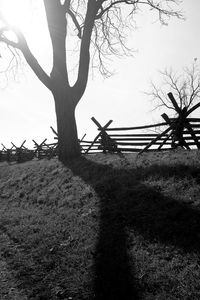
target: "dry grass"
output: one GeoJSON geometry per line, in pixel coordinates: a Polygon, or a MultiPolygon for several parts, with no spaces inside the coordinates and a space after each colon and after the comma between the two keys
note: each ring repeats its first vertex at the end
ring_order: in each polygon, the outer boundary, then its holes
{"type": "Polygon", "coordinates": [[[163,299],[200,299],[200,287],[199,283],[200,271],[200,157],[198,151],[176,151],[167,153],[147,154],[138,157],[134,154],[118,155],[105,155],[101,154],[73,161],[64,166],[56,160],[46,161],[34,161],[18,165],[0,164],[0,264],[1,268],[0,281],[1,286],[0,299],[81,299],[163,299]]]}

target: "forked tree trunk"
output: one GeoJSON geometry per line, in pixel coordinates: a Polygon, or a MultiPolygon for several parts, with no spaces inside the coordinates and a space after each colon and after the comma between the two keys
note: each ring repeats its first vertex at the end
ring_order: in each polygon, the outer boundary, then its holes
{"type": "Polygon", "coordinates": [[[72,99],[66,94],[68,93],[59,91],[59,93],[54,93],[55,106],[56,112],[57,121],[58,143],[58,156],[60,161],[65,162],[70,159],[73,158],[77,157],[81,155],[81,152],[79,143],[78,139],[76,122],[75,117],[75,107],[73,99],[72,99]]]}

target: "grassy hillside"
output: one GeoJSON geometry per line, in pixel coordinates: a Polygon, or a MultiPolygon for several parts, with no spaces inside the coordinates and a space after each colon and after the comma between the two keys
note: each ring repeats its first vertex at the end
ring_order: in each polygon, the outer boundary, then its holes
{"type": "Polygon", "coordinates": [[[9,165],[5,163],[0,164],[0,299],[22,300],[27,299],[70,299],[74,300],[105,299],[160,299],[200,299],[200,155],[197,151],[173,151],[175,152],[145,154],[138,157],[132,153],[123,156],[99,154],[91,157],[83,157],[64,166],[55,159],[50,161],[45,160],[9,165]]]}

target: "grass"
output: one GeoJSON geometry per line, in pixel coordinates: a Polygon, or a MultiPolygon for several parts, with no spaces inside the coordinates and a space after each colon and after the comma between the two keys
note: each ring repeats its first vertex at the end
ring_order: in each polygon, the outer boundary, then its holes
{"type": "Polygon", "coordinates": [[[118,155],[101,154],[83,158],[70,162],[65,166],[56,160],[33,161],[17,165],[0,164],[0,264],[1,268],[0,279],[0,299],[54,299],[92,300],[103,299],[200,299],[200,197],[200,156],[198,151],[179,151],[145,154],[138,157],[134,154],[118,155]]]}

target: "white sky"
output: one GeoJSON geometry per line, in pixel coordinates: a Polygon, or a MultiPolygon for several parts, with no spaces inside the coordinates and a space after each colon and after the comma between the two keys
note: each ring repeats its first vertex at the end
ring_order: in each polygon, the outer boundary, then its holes
{"type": "MultiPolygon", "coordinates": [[[[200,8],[200,0],[184,0],[181,6],[186,16],[186,21],[171,19],[168,26],[161,26],[157,21],[155,24],[155,17],[144,14],[137,16],[137,24],[139,28],[131,35],[129,43],[137,50],[132,58],[116,59],[113,56],[113,64],[111,65],[116,71],[115,75],[107,79],[103,79],[100,75],[90,76],[87,89],[77,108],[76,113],[79,137],[80,139],[86,132],[88,139],[93,139],[97,133],[96,125],[91,120],[92,115],[103,125],[111,119],[113,120],[113,126],[131,126],[148,124],[153,122],[162,121],[160,115],[168,110],[157,112],[150,112],[153,108],[151,100],[142,92],[148,91],[150,80],[159,80],[158,70],[162,70],[168,67],[173,67],[174,70],[179,70],[183,67],[192,63],[193,59],[197,57],[200,63],[200,38],[199,34],[200,22],[199,14],[200,8]]],[[[17,82],[13,80],[9,82],[6,88],[0,90],[0,142],[9,148],[11,140],[18,146],[26,139],[27,141],[26,146],[32,147],[32,138],[41,143],[44,138],[48,138],[49,143],[53,141],[53,135],[49,127],[52,126],[56,129],[56,123],[53,98],[50,93],[40,82],[27,66],[18,78],[17,82]]],[[[38,24],[31,24],[34,25],[35,32],[29,33],[30,44],[39,61],[44,65],[47,70],[50,70],[50,56],[49,52],[50,46],[49,42],[44,37],[38,24]],[[34,45],[35,38],[41,35],[40,44],[34,45]]]]}

